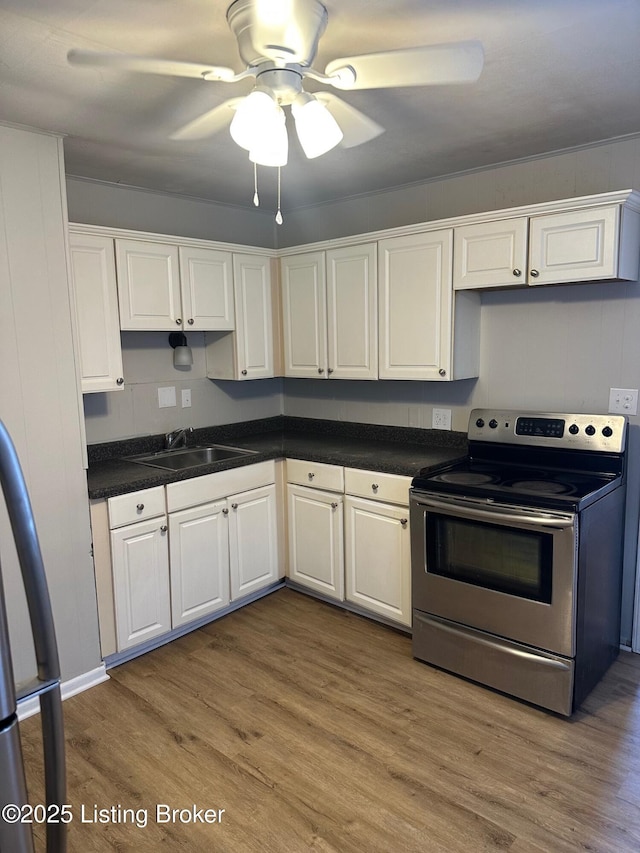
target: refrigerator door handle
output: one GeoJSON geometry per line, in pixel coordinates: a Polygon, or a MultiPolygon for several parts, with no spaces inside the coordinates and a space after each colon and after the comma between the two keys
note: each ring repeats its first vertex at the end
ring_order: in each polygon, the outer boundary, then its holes
{"type": "MultiPolygon", "coordinates": [[[[65,748],[60,683],[60,669],[53,617],[44,567],[29,495],[15,448],[6,428],[0,419],[0,485],[4,494],[25,590],[31,625],[40,682],[53,682],[39,695],[45,770],[45,791],[47,805],[64,805],[66,794],[65,748]]],[[[64,853],[66,846],[66,824],[49,822],[47,826],[47,853],[64,853]]]]}

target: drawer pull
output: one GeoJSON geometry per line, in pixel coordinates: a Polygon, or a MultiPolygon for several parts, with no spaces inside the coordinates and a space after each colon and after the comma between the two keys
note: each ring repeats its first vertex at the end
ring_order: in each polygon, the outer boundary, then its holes
{"type": "Polygon", "coordinates": [[[163,533],[166,533],[168,528],[167,525],[163,525],[160,527],[160,531],[163,533]]]}
{"type": "Polygon", "coordinates": [[[144,509],[144,503],[138,503],[136,507],[136,508],[138,512],[142,512],[144,509]]]}
{"type": "Polygon", "coordinates": [[[371,487],[374,492],[377,492],[379,488],[379,484],[375,483],[373,483],[371,487]]]}
{"type": "Polygon", "coordinates": [[[338,508],[338,503],[336,502],[332,502],[331,504],[331,508],[335,510],[336,509],[338,508]]]}
{"type": "Polygon", "coordinates": [[[408,524],[408,520],[407,518],[403,518],[400,520],[400,524],[404,527],[408,524]]]}
{"type": "Polygon", "coordinates": [[[311,482],[314,479],[315,475],[313,472],[309,472],[308,474],[308,478],[311,482]]]}

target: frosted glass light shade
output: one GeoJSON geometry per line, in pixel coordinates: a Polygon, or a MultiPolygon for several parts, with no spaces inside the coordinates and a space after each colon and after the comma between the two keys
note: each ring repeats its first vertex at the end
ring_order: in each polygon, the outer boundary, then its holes
{"type": "Polygon", "coordinates": [[[193,356],[191,348],[188,346],[179,346],[174,349],[173,361],[175,366],[188,366],[193,364],[193,356]]]}
{"type": "Polygon", "coordinates": [[[274,123],[280,109],[269,93],[263,89],[256,88],[241,102],[236,111],[230,126],[230,133],[236,144],[247,150],[251,150],[252,146],[262,133],[264,126],[274,123]]]}
{"type": "Polygon", "coordinates": [[[301,93],[292,104],[292,111],[296,125],[296,129],[301,146],[307,158],[311,159],[320,156],[335,147],[343,139],[343,134],[338,124],[326,107],[315,98],[307,93],[301,93]]]}
{"type": "Polygon", "coordinates": [[[249,150],[249,159],[256,164],[264,166],[279,167],[286,165],[288,160],[288,137],[286,128],[284,111],[278,107],[275,115],[270,116],[268,120],[263,122],[259,132],[255,135],[253,143],[249,150]]]}

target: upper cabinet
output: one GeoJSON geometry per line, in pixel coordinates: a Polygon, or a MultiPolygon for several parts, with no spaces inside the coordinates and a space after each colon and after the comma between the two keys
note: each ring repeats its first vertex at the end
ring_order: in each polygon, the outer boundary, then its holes
{"type": "Polygon", "coordinates": [[[640,215],[632,204],[616,203],[477,223],[456,227],[454,231],[454,289],[490,288],[608,280],[638,280],[639,270],[640,215]]]}
{"type": "Polygon", "coordinates": [[[285,376],[315,378],[372,379],[378,378],[377,349],[377,269],[376,244],[372,243],[284,257],[281,261],[285,376]]]}
{"type": "Polygon", "coordinates": [[[273,327],[274,323],[272,299],[271,263],[269,258],[256,255],[233,253],[233,289],[235,305],[235,331],[231,333],[208,333],[206,342],[207,377],[215,379],[247,380],[274,377],[274,340],[273,327]]]}
{"type": "Polygon", "coordinates": [[[115,239],[121,330],[230,330],[234,328],[234,316],[232,252],[134,240],[115,239]]]}
{"type": "Polygon", "coordinates": [[[453,230],[447,229],[384,239],[378,242],[379,268],[379,376],[386,379],[447,380],[478,376],[479,324],[479,300],[476,294],[461,294],[454,300],[452,285],[453,230]]]}
{"type": "Polygon", "coordinates": [[[119,390],[124,387],[117,290],[113,240],[107,237],[69,232],[69,238],[74,300],[76,309],[78,345],[81,369],[81,385],[83,393],[119,390]]]}

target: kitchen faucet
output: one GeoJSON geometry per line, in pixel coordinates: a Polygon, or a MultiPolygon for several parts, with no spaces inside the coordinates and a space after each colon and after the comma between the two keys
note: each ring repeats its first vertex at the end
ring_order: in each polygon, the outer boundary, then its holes
{"type": "Polygon", "coordinates": [[[185,428],[179,428],[170,432],[165,435],[165,449],[175,449],[180,446],[187,447],[187,436],[193,433],[193,427],[187,427],[185,428]]]}

